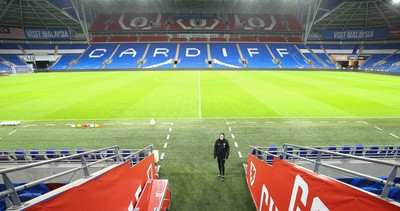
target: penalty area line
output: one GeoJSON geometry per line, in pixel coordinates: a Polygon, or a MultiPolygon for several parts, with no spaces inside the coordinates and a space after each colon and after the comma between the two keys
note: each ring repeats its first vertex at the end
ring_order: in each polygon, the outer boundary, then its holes
{"type": "Polygon", "coordinates": [[[392,133],[390,133],[390,135],[398,139],[400,138],[400,137],[392,133]]]}
{"type": "Polygon", "coordinates": [[[241,152],[238,152],[239,157],[242,158],[242,156],[241,152]]]}
{"type": "Polygon", "coordinates": [[[16,132],[18,131],[16,130],[13,131],[8,134],[11,135],[16,132]]]}
{"type": "Polygon", "coordinates": [[[234,142],[235,147],[238,147],[238,143],[236,142],[234,142]]]}
{"type": "Polygon", "coordinates": [[[160,159],[161,160],[165,159],[164,158],[165,153],[162,153],[160,159]]]}
{"type": "Polygon", "coordinates": [[[378,130],[382,131],[383,129],[376,126],[373,127],[376,128],[378,130]]]}
{"type": "Polygon", "coordinates": [[[165,143],[164,145],[164,149],[167,148],[168,143],[165,143]]]}
{"type": "Polygon", "coordinates": [[[231,134],[232,139],[236,139],[235,138],[234,134],[231,134]]]}

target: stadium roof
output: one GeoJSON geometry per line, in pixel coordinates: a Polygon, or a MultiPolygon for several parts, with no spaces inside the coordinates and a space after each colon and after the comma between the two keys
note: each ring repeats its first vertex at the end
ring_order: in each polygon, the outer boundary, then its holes
{"type": "Polygon", "coordinates": [[[391,0],[375,0],[373,1],[345,1],[335,8],[329,11],[324,14],[314,22],[313,26],[313,30],[333,29],[358,28],[378,28],[387,27],[400,26],[400,5],[396,6],[392,4],[391,0]]]}
{"type": "Polygon", "coordinates": [[[400,27],[400,3],[396,6],[392,4],[392,0],[0,0],[0,27],[10,27],[27,28],[34,27],[57,28],[69,28],[73,34],[82,34],[88,39],[90,26],[94,21],[97,15],[101,13],[163,13],[186,14],[215,14],[236,13],[259,14],[292,14],[296,16],[304,26],[306,33],[306,40],[311,35],[316,35],[325,29],[352,28],[400,27]]]}

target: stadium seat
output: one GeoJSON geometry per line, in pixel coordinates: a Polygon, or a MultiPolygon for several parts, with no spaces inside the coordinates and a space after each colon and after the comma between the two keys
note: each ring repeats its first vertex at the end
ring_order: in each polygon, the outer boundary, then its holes
{"type": "Polygon", "coordinates": [[[45,151],[47,157],[51,159],[52,158],[58,158],[59,156],[53,148],[47,148],[45,151]]]}
{"type": "Polygon", "coordinates": [[[297,156],[305,158],[308,156],[308,151],[307,150],[302,148],[298,148],[298,150],[296,154],[297,154],[297,156]]]}
{"type": "Polygon", "coordinates": [[[362,144],[356,144],[355,147],[355,149],[352,153],[353,155],[358,156],[363,156],[364,154],[364,145],[362,144]]]}
{"type": "Polygon", "coordinates": [[[28,160],[28,158],[27,158],[25,150],[20,148],[16,148],[18,149],[14,149],[16,150],[14,151],[16,160],[28,160]]]}
{"type": "Polygon", "coordinates": [[[266,161],[268,162],[272,162],[275,157],[275,155],[276,157],[278,153],[278,149],[276,145],[272,145],[268,147],[268,152],[271,153],[266,156],[266,161]]]}
{"type": "Polygon", "coordinates": [[[2,152],[1,150],[0,157],[0,162],[7,162],[14,161],[14,158],[11,156],[9,151],[5,150],[3,150],[2,152]]]}
{"type": "Polygon", "coordinates": [[[61,148],[60,152],[61,156],[67,156],[71,155],[71,151],[67,148],[61,148]]]}
{"type": "MultiPolygon", "coordinates": [[[[314,159],[316,159],[318,155],[319,152],[317,151],[312,151],[308,154],[307,158],[314,159]]],[[[318,149],[322,149],[322,147],[314,147],[312,148],[318,149]]]]}
{"type": "Polygon", "coordinates": [[[238,68],[243,68],[244,66],[240,61],[240,55],[237,48],[236,44],[232,43],[211,43],[210,46],[210,56],[213,60],[212,67],[214,69],[219,69],[238,68]]]}
{"type": "Polygon", "coordinates": [[[351,146],[349,145],[342,145],[341,150],[340,149],[339,153],[346,154],[350,154],[351,150],[351,146]]]}
{"type": "Polygon", "coordinates": [[[369,150],[366,151],[365,154],[366,157],[376,157],[378,156],[378,152],[379,148],[378,146],[370,146],[369,150]]]}
{"type": "MultiPolygon", "coordinates": [[[[337,157],[334,155],[329,154],[325,153],[322,153],[321,156],[321,158],[328,159],[332,158],[333,157],[337,157]]],[[[335,152],[337,151],[337,147],[335,146],[328,146],[326,150],[330,151],[335,152]]]]}

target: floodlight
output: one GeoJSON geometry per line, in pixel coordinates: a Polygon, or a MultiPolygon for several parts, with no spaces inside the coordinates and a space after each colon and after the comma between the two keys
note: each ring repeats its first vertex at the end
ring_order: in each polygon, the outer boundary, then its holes
{"type": "Polygon", "coordinates": [[[393,4],[399,4],[400,2],[400,0],[393,0],[393,4]]]}

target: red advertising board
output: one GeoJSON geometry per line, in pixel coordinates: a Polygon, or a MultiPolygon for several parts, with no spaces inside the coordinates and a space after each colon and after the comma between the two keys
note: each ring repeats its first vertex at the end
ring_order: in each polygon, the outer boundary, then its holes
{"type": "Polygon", "coordinates": [[[275,158],[272,166],[251,155],[248,155],[248,162],[246,179],[254,202],[258,210],[290,210],[318,210],[322,211],[329,210],[361,210],[365,211],[388,210],[399,210],[400,208],[366,192],[364,192],[325,176],[319,175],[288,162],[275,158]]]}
{"type": "Polygon", "coordinates": [[[133,210],[146,183],[149,180],[156,179],[156,175],[154,160],[154,155],[151,155],[132,167],[131,168],[129,161],[114,168],[101,175],[94,178],[78,186],[72,187],[72,188],[46,200],[26,208],[26,210],[33,211],[39,210],[44,211],[56,210],[59,211],[83,210],[87,211],[110,210],[133,210]]]}

